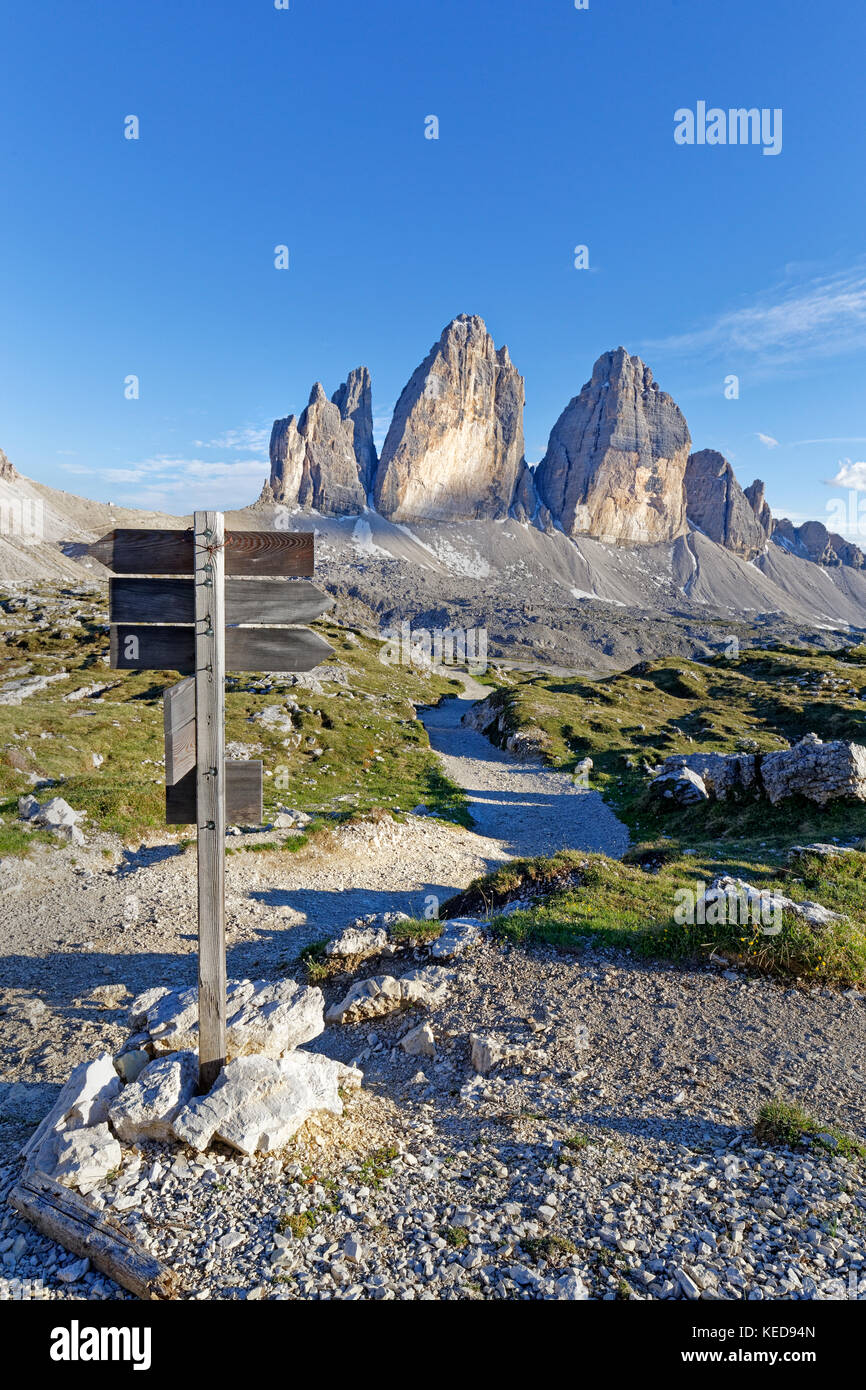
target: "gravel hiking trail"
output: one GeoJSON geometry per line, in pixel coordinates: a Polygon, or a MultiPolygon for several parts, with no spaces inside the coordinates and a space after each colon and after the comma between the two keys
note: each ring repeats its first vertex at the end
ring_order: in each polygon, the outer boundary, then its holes
{"type": "Polygon", "coordinates": [[[419,712],[434,750],[438,753],[447,776],[465,790],[477,831],[484,836],[501,841],[508,856],[523,857],[552,853],[563,848],[602,852],[613,858],[621,858],[629,846],[629,832],[597,792],[578,787],[568,775],[544,767],[539,762],[527,761],[495,746],[481,733],[462,724],[463,717],[474,702],[490,694],[490,690],[465,676],[462,694],[419,712]]]}

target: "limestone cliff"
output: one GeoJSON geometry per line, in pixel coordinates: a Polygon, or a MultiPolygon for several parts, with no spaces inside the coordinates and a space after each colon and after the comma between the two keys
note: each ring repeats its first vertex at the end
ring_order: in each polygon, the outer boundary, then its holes
{"type": "Polygon", "coordinates": [[[353,442],[353,428],[347,428],[339,406],[328,400],[321,383],[315,383],[308,405],[298,418],[292,415],[274,422],[270,443],[271,468],[269,490],[273,500],[292,506],[310,507],[327,514],[337,515],[356,513],[366,505],[366,490],[361,476],[353,442]]]}
{"type": "Polygon", "coordinates": [[[721,453],[710,448],[690,454],[685,473],[685,495],[688,520],[711,539],[749,560],[761,552],[768,537],[753,507],[740,486],[729,463],[721,453]]]}
{"type": "Polygon", "coordinates": [[[524,463],[523,417],[524,383],[510,359],[507,348],[496,349],[482,319],[462,314],[450,323],[401,393],[382,451],[375,482],[376,509],[392,521],[498,518],[507,516],[524,463]]]}
{"type": "Polygon", "coordinates": [[[599,357],[590,380],[567,405],[552,430],[546,453],[534,475],[539,495],[568,536],[588,534],[608,542],[641,545],[669,540],[686,532],[686,515],[683,481],[691,443],[686,421],[672,398],[658,387],[648,366],[620,348],[599,357]]]}

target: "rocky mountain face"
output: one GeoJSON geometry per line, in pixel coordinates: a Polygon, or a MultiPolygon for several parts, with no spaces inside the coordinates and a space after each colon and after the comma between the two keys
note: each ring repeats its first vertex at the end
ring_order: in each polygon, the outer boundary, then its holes
{"type": "Polygon", "coordinates": [[[332,397],[332,402],[338,407],[355,454],[362,485],[366,495],[371,492],[374,484],[378,458],[373,436],[371,373],[365,365],[352,370],[332,397]]]}
{"type": "MultiPolygon", "coordinates": [[[[325,514],[340,515],[359,511],[365,506],[367,491],[356,452],[356,444],[363,445],[363,430],[359,430],[355,418],[343,416],[340,405],[328,400],[321,383],[315,383],[308,404],[298,419],[292,415],[274,422],[270,443],[271,474],[262,497],[291,506],[311,507],[325,514]]],[[[370,416],[370,436],[372,440],[372,420],[370,416]]]]}
{"type": "Polygon", "coordinates": [[[763,480],[755,479],[750,486],[744,490],[744,495],[752,509],[759,524],[764,533],[768,537],[772,534],[773,526],[773,520],[771,511],[765,497],[765,485],[763,480]]]}
{"type": "Polygon", "coordinates": [[[797,527],[786,517],[774,521],[773,539],[793,554],[825,566],[847,565],[859,569],[866,566],[866,555],[854,544],[837,533],[830,532],[822,522],[808,521],[797,527]]]}
{"type": "Polygon", "coordinates": [[[760,478],[743,490],[723,454],[709,448],[690,453],[690,436],[684,415],[641,360],[620,347],[599,357],[590,380],[568,404],[553,427],[542,463],[533,469],[524,458],[523,418],[524,382],[504,346],[498,350],[481,317],[460,314],[447,327],[402,391],[379,459],[373,437],[372,386],[367,367],[354,368],[329,401],[318,382],[302,415],[275,421],[271,439],[271,473],[261,500],[311,508],[329,516],[355,516],[368,504],[391,522],[453,522],[514,519],[542,530],[628,546],[649,546],[678,540],[695,528],[733,554],[750,561],[762,553],[770,539],[793,555],[826,566],[865,567],[866,559],[858,547],[816,521],[799,526],[773,519],[760,478]]]}
{"type": "Polygon", "coordinates": [[[0,479],[8,481],[14,481],[19,475],[3,450],[0,448],[0,479]]]}
{"type": "Polygon", "coordinates": [[[383,448],[375,483],[375,507],[392,521],[503,518],[509,513],[518,479],[525,468],[523,430],[524,383],[504,346],[497,351],[482,319],[462,314],[450,323],[401,393],[383,448]]]}
{"type": "MultiPolygon", "coordinates": [[[[718,451],[706,449],[690,454],[685,473],[685,495],[688,520],[710,538],[737,554],[749,559],[761,552],[769,534],[751,502],[738,483],[730,463],[718,451]]],[[[762,514],[769,518],[769,508],[764,501],[762,514]]]]}
{"type": "Polygon", "coordinates": [[[686,420],[670,396],[659,389],[648,366],[620,348],[597,359],[590,380],[566,407],[553,428],[546,453],[536,471],[535,482],[539,496],[568,535],[589,534],[609,543],[650,544],[675,538],[687,531],[683,480],[691,443],[686,420]]]}

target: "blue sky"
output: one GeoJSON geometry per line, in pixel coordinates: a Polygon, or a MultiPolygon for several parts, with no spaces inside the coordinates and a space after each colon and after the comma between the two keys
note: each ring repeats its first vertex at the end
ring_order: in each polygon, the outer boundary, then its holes
{"type": "Polygon", "coordinates": [[[620,344],[642,355],[686,413],[695,446],[722,449],[745,484],[760,474],[777,513],[825,518],[828,500],[851,497],[849,531],[866,496],[866,271],[862,73],[866,10],[858,0],[818,6],[808,0],[593,0],[581,11],[569,0],[293,1],[282,11],[269,0],[152,0],[142,6],[72,3],[56,7],[6,5],[0,25],[5,60],[0,112],[5,212],[0,223],[0,444],[22,473],[87,496],[181,512],[196,504],[228,507],[254,500],[265,474],[271,419],[302,408],[316,379],[331,393],[355,364],[370,366],[380,434],[408,376],[455,313],[480,313],[527,379],[526,457],[538,460],[553,422],[603,351],[620,344]],[[767,156],[760,145],[676,145],[674,112],[698,105],[782,109],[782,152],[767,156]],[[274,269],[274,246],[289,245],[290,269],[274,269]],[[140,118],[140,140],[123,139],[126,116],[140,118]],[[574,269],[574,247],[589,247],[589,270],[574,269]],[[139,377],[140,399],[124,399],[125,378],[139,377]],[[439,140],[424,139],[427,116],[439,117],[439,140]],[[739,377],[739,397],[725,398],[725,377],[739,377]]]}

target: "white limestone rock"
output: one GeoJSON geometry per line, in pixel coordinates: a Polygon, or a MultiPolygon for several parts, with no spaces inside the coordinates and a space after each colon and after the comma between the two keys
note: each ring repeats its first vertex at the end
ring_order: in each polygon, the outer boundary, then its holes
{"type": "MultiPolygon", "coordinates": [[[[319,1035],[324,1029],[324,999],[320,990],[286,979],[277,981],[230,981],[227,986],[227,1053],[229,1058],[252,1054],[279,1057],[319,1035]]],[[[198,997],[196,988],[182,990],[151,990],[134,1001],[131,1011],[132,1027],[145,1025],[157,1053],[196,1050],[198,1043],[198,997]]]]}
{"type": "Polygon", "coordinates": [[[143,1049],[130,1049],[114,1057],[115,1068],[123,1083],[129,1083],[135,1081],[152,1059],[147,1051],[143,1049]]]}
{"type": "Polygon", "coordinates": [[[122,1154],[120,1146],[106,1123],[74,1130],[63,1135],[58,1143],[55,1164],[48,1175],[67,1186],[75,1187],[85,1193],[105,1179],[109,1172],[120,1167],[122,1162],[122,1154]]]}
{"type": "MultiPolygon", "coordinates": [[[[671,756],[650,785],[651,794],[667,797],[668,789],[679,804],[689,804],[686,782],[701,783],[709,797],[719,799],[764,793],[772,804],[794,795],[800,795],[820,805],[842,797],[866,802],[866,746],[840,740],[823,743],[816,734],[810,733],[794,746],[765,753],[698,753],[671,756]]],[[[704,796],[696,795],[693,800],[703,800],[704,796]]]]}
{"type": "Polygon", "coordinates": [[[62,797],[55,797],[41,805],[34,817],[37,823],[41,824],[48,828],[55,828],[72,826],[85,817],[85,812],[75,811],[62,797]]]}
{"type": "Polygon", "coordinates": [[[143,1069],[135,1081],[130,1082],[110,1108],[109,1119],[115,1134],[125,1143],[133,1145],[146,1140],[168,1141],[173,1137],[172,1123],[180,1110],[195,1094],[198,1082],[198,1060],[195,1051],[185,1051],[168,1055],[151,1062],[143,1069]]]}
{"type": "Polygon", "coordinates": [[[702,916],[711,925],[719,919],[734,923],[759,925],[765,935],[776,935],[782,928],[781,914],[788,911],[817,928],[822,928],[835,921],[842,920],[842,915],[811,901],[797,902],[782,894],[760,889],[737,877],[719,875],[698,900],[697,906],[702,916]]]}
{"type": "Polygon", "coordinates": [[[23,1158],[30,1159],[44,1171],[50,1171],[54,1166],[58,1136],[62,1133],[103,1124],[107,1119],[110,1106],[120,1091],[121,1085],[110,1053],[105,1052],[88,1062],[84,1062],[75,1067],[52,1108],[20,1151],[23,1158]]]}
{"type": "Polygon", "coordinates": [[[436,1057],[435,1037],[432,1026],[426,1021],[418,1025],[403,1036],[400,1042],[401,1046],[406,1053],[412,1056],[426,1056],[432,1059],[436,1057]]]}
{"type": "Polygon", "coordinates": [[[862,801],[866,800],[866,746],[838,740],[823,743],[815,733],[809,733],[792,748],[766,754],[761,759],[761,777],[767,797],[773,805],[788,796],[800,794],[821,806],[835,799],[848,797],[862,801]]]}
{"type": "Polygon", "coordinates": [[[703,779],[689,768],[682,766],[661,774],[652,780],[649,788],[651,796],[662,801],[668,800],[678,805],[689,805],[709,800],[709,796],[703,779]]]}
{"type": "Polygon", "coordinates": [[[524,1051],[521,1046],[510,1043],[493,1033],[470,1034],[471,1063],[476,1072],[483,1076],[488,1074],[493,1068],[506,1062],[518,1060],[524,1051]]]}
{"type": "Polygon", "coordinates": [[[432,944],[431,955],[438,959],[453,959],[461,956],[479,944],[483,934],[481,926],[476,919],[454,919],[446,924],[441,935],[432,944]]]}
{"type": "Polygon", "coordinates": [[[340,1116],[343,1106],[339,1088],[355,1089],[362,1084],[362,1072],[318,1054],[296,1051],[285,1057],[246,1056],[230,1061],[208,1095],[194,1098],[175,1118],[172,1127],[174,1137],[201,1152],[215,1138],[246,1154],[272,1152],[285,1146],[312,1113],[324,1111],[340,1116]]]}
{"type": "Polygon", "coordinates": [[[416,1005],[427,1008],[434,1007],[443,1001],[449,988],[451,973],[434,966],[409,972],[401,978],[385,975],[356,981],[342,1000],[330,1007],[325,1020],[330,1023],[354,1023],[377,1017],[416,1005]]]}
{"type": "Polygon", "coordinates": [[[757,789],[757,768],[758,760],[755,754],[747,753],[726,754],[711,752],[683,755],[674,755],[666,759],[662,765],[661,777],[675,775],[684,769],[700,778],[709,796],[716,799],[735,798],[754,794],[757,789]]]}
{"type": "Polygon", "coordinates": [[[384,928],[374,928],[360,929],[350,926],[343,931],[339,937],[327,943],[324,954],[330,957],[366,959],[376,955],[394,955],[394,949],[389,940],[388,933],[384,928]]]}

